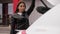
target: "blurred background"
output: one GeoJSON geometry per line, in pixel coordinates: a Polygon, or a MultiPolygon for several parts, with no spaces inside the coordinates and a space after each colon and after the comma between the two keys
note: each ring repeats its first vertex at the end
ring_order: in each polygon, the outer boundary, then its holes
{"type": "MultiPolygon", "coordinates": [[[[10,27],[11,29],[10,25],[11,21],[10,18],[11,20],[11,15],[14,13],[13,8],[13,0],[0,0],[0,34],[9,34],[10,32],[10,27]]],[[[36,0],[35,7],[35,8],[31,14],[29,18],[29,23],[30,25],[34,23],[33,22],[37,20],[37,19],[43,15],[43,14],[37,12],[36,8],[39,6],[44,6],[41,2],[40,0],[36,0]]],[[[26,4],[27,8],[26,6],[26,10],[30,7],[31,3],[31,0],[23,0],[26,4]]],[[[48,2],[46,1],[48,0],[43,0],[48,7],[52,8],[54,6],[52,5],[48,2]]]]}

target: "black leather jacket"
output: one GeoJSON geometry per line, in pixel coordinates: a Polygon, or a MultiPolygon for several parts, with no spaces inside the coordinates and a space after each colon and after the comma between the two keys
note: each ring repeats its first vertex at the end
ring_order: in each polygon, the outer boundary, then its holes
{"type": "Polygon", "coordinates": [[[25,13],[23,17],[23,15],[20,15],[16,13],[16,14],[13,15],[11,20],[12,24],[11,22],[12,28],[13,29],[24,30],[28,28],[29,26],[29,22],[27,13],[26,15],[25,13]]]}

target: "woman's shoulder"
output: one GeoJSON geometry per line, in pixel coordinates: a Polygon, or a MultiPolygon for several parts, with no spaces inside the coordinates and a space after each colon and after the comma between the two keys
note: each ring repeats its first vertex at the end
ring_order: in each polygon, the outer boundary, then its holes
{"type": "Polygon", "coordinates": [[[13,13],[11,17],[16,18],[18,18],[18,14],[16,13],[14,13],[14,15],[13,13]]]}

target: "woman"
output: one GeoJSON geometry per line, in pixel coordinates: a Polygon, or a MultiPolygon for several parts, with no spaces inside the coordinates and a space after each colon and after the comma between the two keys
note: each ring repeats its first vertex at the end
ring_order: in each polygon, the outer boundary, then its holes
{"type": "Polygon", "coordinates": [[[30,7],[27,11],[25,11],[26,7],[25,3],[23,2],[18,3],[17,8],[15,13],[12,17],[11,29],[11,33],[9,34],[16,34],[16,33],[15,29],[20,30],[26,30],[29,26],[29,19],[28,18],[33,10],[35,6],[35,0],[32,0],[32,3],[30,7]]]}

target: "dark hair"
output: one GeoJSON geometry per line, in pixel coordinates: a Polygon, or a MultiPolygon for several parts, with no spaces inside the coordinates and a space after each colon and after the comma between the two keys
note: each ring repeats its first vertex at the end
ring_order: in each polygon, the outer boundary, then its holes
{"type": "MultiPolygon", "coordinates": [[[[26,6],[25,2],[19,2],[16,8],[16,9],[15,13],[19,12],[19,9],[18,8],[21,3],[23,3],[25,6],[26,8],[26,6]]],[[[25,12],[25,11],[24,10],[24,12],[25,12]]]]}

